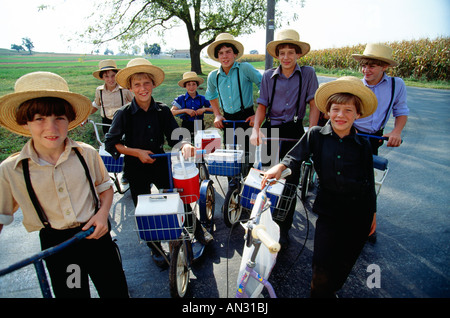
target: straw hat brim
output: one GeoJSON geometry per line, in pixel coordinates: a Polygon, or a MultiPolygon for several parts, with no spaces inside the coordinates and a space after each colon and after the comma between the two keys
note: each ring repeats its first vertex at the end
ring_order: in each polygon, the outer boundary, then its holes
{"type": "Polygon", "coordinates": [[[130,76],[134,74],[141,73],[146,73],[150,74],[153,78],[155,86],[156,87],[158,86],[164,81],[165,75],[164,71],[160,68],[156,66],[152,65],[136,65],[121,69],[116,75],[116,81],[120,86],[124,87],[129,88],[127,81],[130,76]]]}
{"type": "Polygon", "coordinates": [[[314,100],[317,108],[322,112],[326,114],[326,107],[329,97],[337,93],[349,93],[354,95],[360,98],[362,102],[361,114],[360,118],[364,118],[370,116],[376,111],[378,102],[375,94],[361,82],[361,85],[355,85],[355,81],[351,80],[347,80],[337,80],[330,82],[325,83],[320,85],[315,94],[314,100]]]}
{"type": "Polygon", "coordinates": [[[310,46],[308,43],[294,40],[290,40],[286,39],[287,40],[278,40],[269,42],[266,47],[267,52],[274,58],[279,58],[276,54],[276,47],[280,44],[293,44],[298,46],[301,48],[301,52],[300,57],[301,57],[307,54],[310,50],[310,46]]]}
{"type": "Polygon", "coordinates": [[[103,72],[110,70],[115,70],[120,71],[120,69],[118,68],[111,67],[109,68],[101,69],[94,72],[93,73],[92,75],[96,78],[100,80],[104,80],[100,77],[100,73],[103,72]]]}
{"type": "Polygon", "coordinates": [[[28,130],[16,122],[16,112],[18,107],[24,102],[31,99],[43,97],[54,97],[63,99],[72,105],[76,114],[76,118],[69,123],[68,130],[70,130],[78,126],[82,123],[86,121],[91,112],[92,106],[91,101],[86,97],[80,94],[65,91],[53,90],[40,90],[36,91],[27,91],[8,94],[0,98],[0,117],[1,119],[0,124],[11,132],[28,137],[32,136],[28,130]]]}
{"type": "Polygon", "coordinates": [[[201,77],[195,76],[197,77],[192,77],[183,79],[178,82],[178,84],[179,86],[184,88],[184,84],[187,82],[194,81],[198,82],[199,87],[204,81],[201,77]]]}
{"type": "Polygon", "coordinates": [[[364,58],[379,60],[380,60],[389,64],[390,67],[395,67],[399,65],[399,63],[394,60],[383,57],[378,56],[370,54],[352,54],[352,56],[355,60],[359,61],[364,58]]]}
{"type": "Polygon", "coordinates": [[[244,51],[244,47],[243,44],[238,41],[230,39],[226,39],[222,40],[216,41],[209,45],[208,50],[207,48],[207,53],[210,58],[216,61],[220,60],[214,56],[214,51],[217,46],[223,43],[229,43],[234,45],[238,51],[238,53],[236,57],[236,60],[243,56],[244,51]]]}

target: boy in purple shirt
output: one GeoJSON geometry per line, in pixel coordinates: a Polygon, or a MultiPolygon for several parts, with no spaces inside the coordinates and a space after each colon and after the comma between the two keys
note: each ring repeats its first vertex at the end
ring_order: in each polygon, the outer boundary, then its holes
{"type": "MultiPolygon", "coordinates": [[[[310,106],[309,127],[316,126],[319,118],[319,113],[314,101],[314,95],[318,87],[318,81],[314,69],[308,66],[299,67],[297,60],[308,53],[310,49],[310,44],[299,41],[299,34],[294,30],[287,29],[279,32],[275,41],[268,43],[267,48],[268,53],[280,61],[280,66],[266,71],[263,75],[260,90],[260,96],[257,100],[258,104],[255,117],[255,122],[250,140],[253,145],[260,145],[264,136],[261,130],[261,126],[267,129],[267,137],[274,136],[299,140],[304,133],[303,119],[305,115],[307,102],[310,106]]],[[[288,241],[288,232],[292,224],[295,205],[294,202],[284,221],[279,223],[280,227],[280,242],[283,248],[287,247],[288,241]]],[[[296,142],[285,142],[281,144],[279,151],[279,158],[283,158],[296,142]]],[[[297,185],[299,181],[299,170],[287,178],[287,182],[297,185]]],[[[270,156],[275,157],[276,153],[270,156]]]]}

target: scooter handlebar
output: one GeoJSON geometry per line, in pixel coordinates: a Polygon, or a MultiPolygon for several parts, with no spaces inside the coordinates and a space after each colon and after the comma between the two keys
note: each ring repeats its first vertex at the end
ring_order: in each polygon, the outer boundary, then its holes
{"type": "Polygon", "coordinates": [[[280,244],[273,239],[268,233],[266,230],[265,226],[261,224],[259,224],[252,229],[252,235],[254,239],[258,239],[269,249],[270,253],[276,253],[280,251],[280,244]]]}

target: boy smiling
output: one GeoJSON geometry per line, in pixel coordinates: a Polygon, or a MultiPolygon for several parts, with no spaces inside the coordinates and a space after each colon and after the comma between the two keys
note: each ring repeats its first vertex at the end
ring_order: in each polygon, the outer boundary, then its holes
{"type": "Polygon", "coordinates": [[[376,199],[373,166],[373,159],[370,145],[366,138],[357,135],[353,123],[358,118],[364,118],[372,114],[377,109],[377,100],[375,94],[356,77],[343,77],[334,81],[321,85],[314,96],[319,111],[329,114],[330,120],[324,127],[315,126],[308,131],[283,159],[281,163],[269,169],[264,175],[262,185],[270,178],[280,178],[281,172],[287,168],[298,171],[302,162],[312,156],[319,183],[318,191],[312,210],[318,214],[315,232],[313,262],[312,260],[313,274],[311,284],[311,297],[335,297],[335,293],[343,286],[367,239],[376,208],[376,199]]]}

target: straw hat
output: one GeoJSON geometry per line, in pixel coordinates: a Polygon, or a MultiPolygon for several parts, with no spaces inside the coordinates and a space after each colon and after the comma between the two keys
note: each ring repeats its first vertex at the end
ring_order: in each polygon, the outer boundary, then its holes
{"type": "Polygon", "coordinates": [[[207,50],[207,53],[210,58],[216,61],[219,59],[214,56],[214,54],[215,48],[219,45],[223,43],[229,43],[234,45],[238,51],[238,53],[236,59],[238,59],[243,55],[244,51],[244,47],[241,43],[234,39],[234,38],[231,34],[227,33],[220,33],[216,38],[214,42],[210,44],[207,50]]]}
{"type": "Polygon", "coordinates": [[[16,122],[16,112],[18,108],[22,103],[31,99],[43,97],[54,97],[66,100],[73,108],[76,114],[76,118],[69,123],[68,129],[71,130],[87,120],[92,108],[91,101],[86,97],[80,94],[70,92],[66,81],[60,76],[56,74],[48,72],[33,72],[20,77],[15,84],[15,92],[5,95],[0,98],[0,116],[1,120],[0,124],[14,133],[26,136],[31,136],[30,132],[16,122]]]}
{"type": "Polygon", "coordinates": [[[294,30],[290,29],[279,31],[276,36],[276,40],[269,42],[266,47],[267,51],[272,57],[277,58],[276,51],[276,47],[280,44],[286,44],[284,43],[294,44],[300,47],[302,52],[300,57],[306,55],[310,50],[310,45],[305,42],[301,42],[298,32],[294,30]]]}
{"type": "Polygon", "coordinates": [[[359,61],[364,58],[380,60],[389,64],[389,66],[394,67],[400,64],[394,60],[392,55],[393,51],[390,47],[380,43],[370,43],[366,45],[363,54],[352,54],[352,56],[355,60],[359,61]]]}
{"type": "Polygon", "coordinates": [[[362,102],[360,119],[369,116],[374,113],[377,107],[377,100],[376,96],[369,88],[365,86],[361,80],[356,77],[350,76],[346,76],[337,79],[337,80],[325,83],[320,85],[315,94],[314,100],[317,107],[321,112],[326,113],[326,105],[330,96],[337,93],[350,93],[360,98],[362,102]]]}
{"type": "Polygon", "coordinates": [[[128,88],[128,78],[132,75],[138,73],[147,73],[151,75],[154,81],[156,87],[160,85],[164,81],[165,75],[164,71],[160,68],[156,66],[152,65],[152,63],[144,58],[136,58],[129,61],[126,67],[118,72],[116,76],[116,81],[120,86],[128,88]]]}
{"type": "Polygon", "coordinates": [[[198,76],[196,72],[185,72],[183,75],[183,79],[178,82],[178,85],[183,88],[185,83],[190,81],[194,81],[198,82],[198,85],[200,85],[205,81],[200,77],[198,76]]]}
{"type": "Polygon", "coordinates": [[[93,76],[98,79],[101,80],[100,73],[104,71],[113,70],[117,70],[117,71],[121,70],[117,68],[117,65],[115,61],[111,59],[106,59],[108,60],[103,60],[99,62],[99,68],[97,71],[93,72],[93,76]]]}

